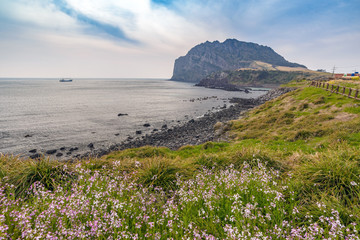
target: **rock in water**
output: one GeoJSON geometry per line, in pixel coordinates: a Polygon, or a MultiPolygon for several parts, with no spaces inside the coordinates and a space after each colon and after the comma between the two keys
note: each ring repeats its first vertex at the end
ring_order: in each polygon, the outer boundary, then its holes
{"type": "Polygon", "coordinates": [[[57,152],[57,150],[55,149],[50,150],[46,151],[46,155],[47,154],[51,155],[57,152]]]}
{"type": "Polygon", "coordinates": [[[78,149],[78,147],[72,147],[74,148],[70,148],[69,151],[70,152],[79,150],[78,149]]]}

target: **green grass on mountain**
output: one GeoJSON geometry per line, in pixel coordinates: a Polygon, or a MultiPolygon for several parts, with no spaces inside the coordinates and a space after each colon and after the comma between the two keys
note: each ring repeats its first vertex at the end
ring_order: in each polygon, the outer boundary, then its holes
{"type": "MultiPolygon", "coordinates": [[[[285,84],[295,80],[300,80],[305,78],[310,80],[315,79],[320,79],[328,77],[326,74],[312,71],[290,71],[268,70],[238,70],[236,71],[224,71],[227,75],[226,80],[230,83],[237,86],[267,86],[285,84]]],[[[216,73],[209,77],[217,77],[216,73]]]]}
{"type": "Polygon", "coordinates": [[[288,84],[299,88],[253,109],[243,118],[229,122],[225,127],[229,142],[210,142],[197,146],[185,146],[176,151],[165,148],[145,147],[114,152],[97,159],[88,159],[66,163],[46,160],[25,160],[9,156],[0,156],[0,238],[46,238],[54,237],[72,239],[139,238],[162,239],[245,239],[270,237],[274,239],[319,239],[323,238],[344,239],[358,239],[360,225],[360,101],[333,94],[320,88],[308,87],[310,82],[301,81],[288,84]]]}
{"type": "Polygon", "coordinates": [[[270,144],[277,142],[285,142],[291,144],[296,143],[304,147],[308,146],[315,149],[321,146],[332,144],[340,141],[344,141],[351,145],[359,141],[350,137],[356,135],[360,132],[360,117],[359,119],[360,107],[359,102],[340,95],[332,94],[322,89],[310,87],[305,87],[286,94],[277,99],[268,102],[250,112],[246,118],[230,122],[233,135],[235,134],[237,140],[250,139],[257,139],[270,144]]]}

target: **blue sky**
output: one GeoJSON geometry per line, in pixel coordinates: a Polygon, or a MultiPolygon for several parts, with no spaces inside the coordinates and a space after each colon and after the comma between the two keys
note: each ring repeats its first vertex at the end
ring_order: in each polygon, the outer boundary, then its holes
{"type": "Polygon", "coordinates": [[[345,72],[360,69],[360,0],[215,0],[0,0],[0,77],[152,77],[171,78],[174,60],[201,42],[218,40],[222,41],[231,38],[269,46],[288,60],[306,65],[311,69],[323,68],[329,71],[335,66],[337,72],[345,72]]]}

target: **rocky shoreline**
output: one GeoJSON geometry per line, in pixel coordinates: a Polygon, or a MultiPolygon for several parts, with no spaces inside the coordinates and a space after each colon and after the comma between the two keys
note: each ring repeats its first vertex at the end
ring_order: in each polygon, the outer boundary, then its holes
{"type": "Polygon", "coordinates": [[[220,89],[228,91],[243,91],[247,93],[249,92],[249,89],[247,88],[241,88],[233,84],[229,83],[227,79],[222,79],[220,80],[216,78],[215,79],[209,78],[204,78],[198,83],[194,85],[196,86],[209,88],[216,89],[220,89]]]}
{"type": "Polygon", "coordinates": [[[180,126],[176,126],[168,129],[164,125],[161,131],[135,139],[129,139],[126,141],[117,145],[112,146],[106,150],[102,149],[84,154],[82,157],[97,156],[101,156],[113,151],[140,147],[150,145],[148,146],[167,147],[174,150],[186,145],[196,145],[215,140],[221,135],[221,131],[215,131],[214,126],[217,122],[222,122],[222,123],[239,118],[243,114],[248,110],[293,90],[292,88],[278,88],[270,91],[266,94],[254,99],[249,99],[235,98],[231,101],[236,104],[227,108],[213,113],[209,113],[196,120],[192,119],[186,123],[180,126]]]}
{"type": "MultiPolygon", "coordinates": [[[[114,151],[140,147],[150,145],[150,146],[165,147],[175,150],[186,145],[198,145],[210,141],[214,141],[218,139],[222,132],[221,127],[215,131],[214,126],[218,121],[222,123],[239,118],[242,114],[246,113],[247,110],[262,104],[279,96],[293,90],[292,88],[277,88],[270,91],[264,95],[254,99],[233,98],[231,101],[234,105],[216,112],[208,113],[202,117],[197,119],[192,119],[182,125],[169,128],[165,123],[161,129],[156,129],[153,133],[140,136],[135,138],[129,137],[121,143],[110,146],[106,149],[96,149],[93,143],[88,144],[85,151],[75,147],[67,149],[53,149],[45,151],[45,156],[52,156],[63,160],[78,159],[90,157],[99,157],[114,151]]],[[[35,159],[41,157],[42,155],[35,152],[29,157],[35,159]]]]}

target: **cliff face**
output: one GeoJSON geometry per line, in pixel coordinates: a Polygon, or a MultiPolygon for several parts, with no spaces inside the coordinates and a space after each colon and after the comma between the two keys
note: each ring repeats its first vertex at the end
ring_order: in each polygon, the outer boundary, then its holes
{"type": "Polygon", "coordinates": [[[193,48],[185,55],[175,60],[173,75],[171,79],[177,81],[194,82],[196,83],[212,73],[224,70],[234,70],[240,68],[247,68],[255,61],[259,61],[271,64],[276,66],[299,67],[305,68],[305,66],[298,64],[289,62],[269,47],[247,42],[242,42],[235,39],[229,39],[221,43],[218,41],[201,43],[193,48]]]}

